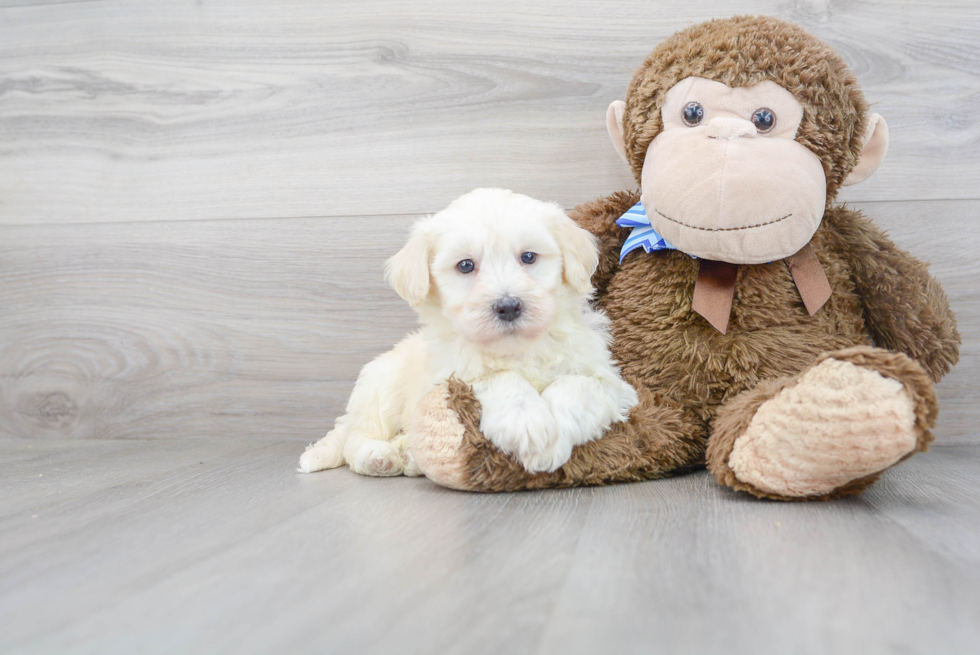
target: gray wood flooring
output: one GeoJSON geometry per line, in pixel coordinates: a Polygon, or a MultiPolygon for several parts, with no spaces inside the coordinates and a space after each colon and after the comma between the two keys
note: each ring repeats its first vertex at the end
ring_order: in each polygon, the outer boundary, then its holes
{"type": "Polygon", "coordinates": [[[613,0],[471,0],[463,5],[449,0],[332,0],[328,2],[249,0],[91,0],[87,2],[0,0],[0,59],[4,81],[0,191],[5,203],[0,223],[126,221],[333,216],[430,212],[476,186],[504,186],[571,205],[631,185],[631,177],[608,143],[603,120],[608,102],[622,97],[632,71],[659,40],[694,22],[735,13],[774,14],[800,23],[835,46],[852,65],[876,111],[887,117],[893,137],[887,162],[871,179],[847,193],[849,200],[904,200],[977,198],[980,163],[980,5],[973,0],[928,1],[723,0],[613,0]]]}
{"type": "Polygon", "coordinates": [[[976,1],[590,0],[334,0],[323,2],[252,0],[0,0],[0,653],[495,652],[969,653],[980,643],[980,183],[980,5],[976,1]],[[706,474],[611,488],[484,496],[444,491],[423,480],[368,480],[343,471],[301,477],[292,471],[302,445],[319,437],[340,411],[360,367],[414,326],[413,314],[381,280],[381,263],[398,249],[411,222],[476,186],[506,187],[569,206],[634,184],[605,136],[604,108],[623,94],[632,71],[657,41],[694,22],[735,13],[774,14],[800,23],[838,48],[891,128],[889,156],[874,177],[840,196],[875,218],[899,244],[929,262],[950,296],[964,339],[961,364],[938,387],[942,407],[935,450],[906,463],[860,498],[826,504],[788,505],[753,501],[719,489],[706,474]]]}
{"type": "Polygon", "coordinates": [[[944,443],[979,443],[980,299],[980,5],[970,0],[945,3],[868,1],[839,4],[819,1],[722,3],[717,0],[678,2],[436,2],[172,2],[168,0],[64,2],[0,1],[0,435],[33,438],[163,438],[212,437],[314,440],[340,412],[358,368],[413,327],[413,315],[381,280],[381,263],[397,249],[411,221],[476,186],[504,186],[569,205],[634,185],[604,134],[604,108],[624,91],[632,70],[657,41],[695,20],[738,12],[773,13],[801,23],[839,48],[892,128],[890,154],[875,176],[842,196],[874,216],[903,246],[930,262],[952,298],[965,338],[962,363],[939,389],[944,407],[937,436],[944,443]]]}
{"type": "Polygon", "coordinates": [[[940,446],[901,465],[860,498],[830,503],[784,504],[747,499],[719,487],[703,472],[669,480],[602,488],[492,495],[452,492],[421,478],[374,479],[339,470],[312,475],[295,474],[296,443],[211,439],[207,440],[3,440],[0,521],[0,651],[16,653],[392,653],[975,653],[980,633],[980,446],[940,446]]]}
{"type": "MultiPolygon", "coordinates": [[[[414,314],[382,280],[383,261],[400,247],[413,217],[376,216],[370,217],[49,225],[0,227],[6,239],[0,242],[0,305],[14,309],[0,316],[0,435],[46,438],[160,438],[211,437],[316,440],[342,410],[359,368],[414,327],[414,314]],[[361,226],[366,219],[374,226],[369,236],[361,226]]],[[[949,292],[965,339],[961,363],[938,387],[943,404],[937,436],[944,443],[980,443],[976,380],[980,372],[980,264],[975,244],[980,243],[980,200],[877,203],[854,203],[887,226],[898,243],[935,262],[933,269],[949,292]],[[923,220],[943,228],[923,231],[923,220]]]]}

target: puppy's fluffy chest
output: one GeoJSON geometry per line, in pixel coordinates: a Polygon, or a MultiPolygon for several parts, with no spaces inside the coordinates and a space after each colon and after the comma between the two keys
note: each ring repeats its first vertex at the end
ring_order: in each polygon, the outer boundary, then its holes
{"type": "MultiPolygon", "coordinates": [[[[530,357],[481,355],[474,352],[470,361],[455,362],[457,369],[450,374],[471,385],[505,372],[516,373],[530,383],[539,393],[560,376],[574,373],[569,369],[551,362],[540,361],[538,357],[530,357]]],[[[441,363],[437,358],[436,363],[438,370],[437,377],[441,379],[449,377],[445,374],[452,366],[451,362],[441,363]]]]}

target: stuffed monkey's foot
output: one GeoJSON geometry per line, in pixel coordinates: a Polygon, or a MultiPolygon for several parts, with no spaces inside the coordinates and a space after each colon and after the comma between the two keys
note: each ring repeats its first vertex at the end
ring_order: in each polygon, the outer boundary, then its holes
{"type": "Polygon", "coordinates": [[[803,374],[796,385],[784,389],[759,407],[743,435],[735,441],[728,463],[738,479],[770,494],[793,497],[824,495],[850,482],[886,469],[913,451],[916,444],[913,403],[901,383],[851,363],[828,359],[803,374]]]}
{"type": "Polygon", "coordinates": [[[935,421],[936,405],[931,383],[917,364],[900,354],[864,347],[829,354],[795,378],[769,381],[733,400],[719,411],[708,453],[709,467],[722,483],[764,497],[780,499],[824,498],[856,493],[875,481],[880,473],[918,450],[924,450],[932,439],[929,429],[935,421]]]}

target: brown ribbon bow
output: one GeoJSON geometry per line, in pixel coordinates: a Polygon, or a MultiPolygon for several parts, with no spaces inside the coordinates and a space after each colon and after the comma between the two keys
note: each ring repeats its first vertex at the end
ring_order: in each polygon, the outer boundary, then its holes
{"type": "MultiPolygon", "coordinates": [[[[722,334],[726,333],[729,321],[734,293],[738,265],[729,263],[702,259],[694,289],[692,309],[703,317],[722,334]]],[[[832,290],[825,273],[809,243],[804,248],[784,260],[789,268],[809,315],[813,316],[826,302],[831,296],[832,290]]]]}

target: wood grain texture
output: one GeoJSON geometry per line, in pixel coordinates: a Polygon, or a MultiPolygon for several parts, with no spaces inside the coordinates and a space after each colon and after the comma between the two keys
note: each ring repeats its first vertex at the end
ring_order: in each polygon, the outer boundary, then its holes
{"type": "Polygon", "coordinates": [[[204,0],[0,0],[0,651],[15,653],[511,652],[973,653],[980,638],[980,407],[980,221],[980,6],[972,0],[914,1],[743,0],[468,2],[204,0]],[[490,496],[452,492],[422,479],[366,479],[344,470],[308,476],[293,473],[302,444],[320,437],[341,411],[359,368],[412,328],[415,317],[381,279],[382,262],[399,248],[413,219],[478,186],[504,186],[569,206],[634,184],[604,134],[604,108],[622,94],[633,69],[659,40],[693,22],[734,13],[769,13],[800,23],[839,49],[892,129],[890,154],[875,176],[841,196],[872,215],[902,247],[933,263],[957,314],[964,339],[961,364],[937,387],[942,405],[936,448],[897,467],[860,498],[817,504],[776,504],[735,496],[703,473],[645,484],[490,496]]]}
{"type": "Polygon", "coordinates": [[[734,12],[772,14],[797,21],[836,47],[854,68],[876,110],[887,117],[893,138],[888,160],[870,181],[846,191],[846,201],[980,198],[980,5],[971,0],[896,3],[886,0],[854,2],[747,0],[734,6],[713,0],[525,2],[490,0],[469,3],[373,1],[322,2],[119,0],[55,3],[6,0],[0,4],[0,224],[330,216],[430,212],[476,186],[503,186],[568,205],[633,184],[607,140],[603,118],[607,103],[623,95],[631,72],[658,41],[690,23],[734,12]]]}
{"type": "Polygon", "coordinates": [[[399,248],[412,221],[410,217],[362,217],[357,218],[114,224],[4,228],[0,243],[0,305],[8,309],[0,315],[0,433],[19,436],[96,438],[138,438],[222,436],[316,440],[340,413],[360,367],[406,334],[415,324],[413,313],[382,281],[382,262],[399,248]]]}
{"type": "MultiPolygon", "coordinates": [[[[315,440],[340,415],[359,368],[413,328],[415,315],[382,280],[383,261],[398,250],[414,218],[406,216],[0,227],[0,418],[0,435],[47,438],[130,438],[213,437],[315,440]]],[[[937,437],[945,443],[979,442],[980,411],[975,403],[980,361],[980,266],[974,245],[980,241],[980,201],[856,204],[891,232],[897,243],[929,262],[950,296],[964,339],[961,362],[939,386],[942,408],[937,437]]]]}
{"type": "Polygon", "coordinates": [[[718,487],[705,472],[673,479],[603,488],[493,495],[465,494],[438,488],[425,479],[370,479],[343,470],[307,475],[292,472],[299,444],[240,440],[74,441],[0,440],[0,651],[130,653],[217,652],[596,653],[971,653],[980,635],[980,567],[980,448],[943,446],[902,464],[860,498],[800,505],[756,501],[718,487]]]}
{"type": "Polygon", "coordinates": [[[857,501],[798,505],[761,502],[718,489],[709,477],[691,476],[678,481],[683,490],[654,484],[614,489],[594,500],[561,594],[543,639],[551,652],[643,652],[636,644],[637,608],[643,608],[643,635],[655,636],[661,652],[858,653],[967,653],[974,649],[980,596],[960,582],[978,579],[978,552],[972,535],[980,506],[975,498],[965,500],[955,479],[975,479],[974,449],[941,449],[890,473],[857,501]],[[591,621],[598,613],[608,620],[599,631],[591,621]]]}

